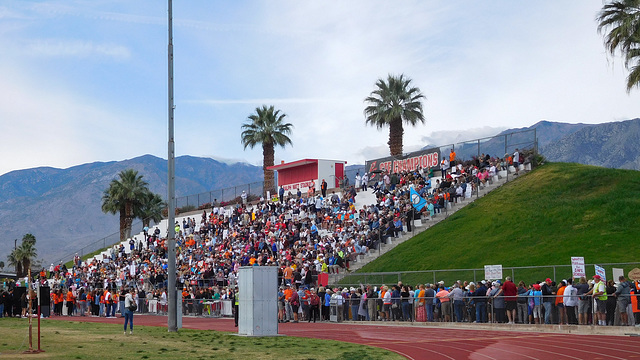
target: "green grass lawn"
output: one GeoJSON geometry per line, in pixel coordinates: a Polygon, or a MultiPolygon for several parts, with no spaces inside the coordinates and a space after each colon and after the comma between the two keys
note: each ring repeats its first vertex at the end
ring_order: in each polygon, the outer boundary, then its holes
{"type": "MultiPolygon", "coordinates": [[[[28,319],[4,318],[0,321],[0,359],[192,359],[358,359],[403,359],[400,355],[378,348],[336,341],[291,337],[287,336],[279,337],[252,338],[235,336],[230,333],[182,329],[177,333],[168,333],[165,327],[135,326],[134,335],[122,335],[122,325],[81,322],[53,321],[43,321],[41,342],[44,353],[25,355],[21,353],[28,349],[28,319]]],[[[34,320],[34,348],[37,348],[36,336],[37,328],[34,320]]]]}
{"type": "MultiPolygon", "coordinates": [[[[599,263],[638,262],[640,251],[640,172],[564,163],[549,163],[504,185],[465,207],[438,224],[400,245],[385,255],[362,268],[359,272],[390,272],[443,269],[466,269],[481,268],[485,265],[501,264],[505,267],[554,265],[567,264],[556,272],[558,279],[571,277],[570,260],[571,256],[584,256],[586,264],[599,263]]],[[[517,270],[515,280],[535,281],[553,276],[553,269],[547,268],[538,270],[517,270]]],[[[449,272],[436,275],[438,281],[473,280],[473,272],[449,272]]],[[[401,277],[405,283],[413,284],[433,281],[433,273],[415,275],[406,274],[401,277]]],[[[382,278],[387,283],[398,281],[398,275],[382,278]]],[[[357,277],[345,278],[342,283],[357,283],[357,277]]],[[[593,275],[594,267],[587,267],[587,274],[593,275]]],[[[625,267],[625,274],[635,266],[625,267]]],[[[475,274],[481,279],[484,272],[475,274]]],[[[606,275],[611,276],[610,266],[606,275]]]]}

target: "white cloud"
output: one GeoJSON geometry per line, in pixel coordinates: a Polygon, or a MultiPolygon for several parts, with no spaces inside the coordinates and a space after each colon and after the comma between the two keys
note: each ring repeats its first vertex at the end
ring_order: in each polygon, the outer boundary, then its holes
{"type": "Polygon", "coordinates": [[[187,104],[219,105],[240,104],[267,104],[271,105],[290,104],[301,104],[329,102],[329,99],[315,98],[261,98],[257,99],[215,99],[193,100],[183,100],[180,102],[187,104]]]}
{"type": "Polygon", "coordinates": [[[32,41],[28,47],[31,54],[56,57],[78,57],[83,58],[95,56],[112,58],[116,60],[127,60],[131,55],[130,50],[125,46],[114,44],[95,44],[91,41],[52,39],[45,39],[41,40],[32,41]]]}
{"type": "Polygon", "coordinates": [[[238,163],[243,164],[250,164],[247,160],[243,159],[233,158],[225,158],[217,156],[213,156],[209,155],[211,156],[206,156],[208,157],[219,162],[229,165],[238,164],[238,163]]]}
{"type": "Polygon", "coordinates": [[[463,142],[467,142],[494,136],[507,129],[506,127],[494,127],[484,126],[486,127],[455,130],[451,130],[435,131],[428,135],[422,137],[422,141],[425,145],[444,146],[451,144],[458,144],[463,142]]]}

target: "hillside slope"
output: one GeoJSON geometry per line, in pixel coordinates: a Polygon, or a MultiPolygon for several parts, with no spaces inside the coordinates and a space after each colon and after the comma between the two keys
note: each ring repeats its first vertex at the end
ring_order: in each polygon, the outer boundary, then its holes
{"type": "Polygon", "coordinates": [[[637,236],[640,230],[640,171],[618,170],[568,163],[550,163],[495,190],[414,238],[400,245],[380,258],[362,268],[359,272],[378,272],[481,268],[485,265],[500,264],[504,266],[531,266],[569,264],[571,256],[583,256],[586,263],[610,263],[639,261],[640,247],[637,236]]]}

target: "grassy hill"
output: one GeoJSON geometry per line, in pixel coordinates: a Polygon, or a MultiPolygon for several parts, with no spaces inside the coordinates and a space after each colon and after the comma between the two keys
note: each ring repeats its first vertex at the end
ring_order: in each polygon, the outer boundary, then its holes
{"type": "MultiPolygon", "coordinates": [[[[571,277],[570,257],[583,256],[587,264],[619,263],[640,261],[640,171],[610,169],[569,163],[550,163],[512,181],[470,204],[438,224],[398,246],[388,253],[362,268],[359,272],[400,272],[443,269],[480,269],[487,265],[502,264],[503,268],[566,264],[565,267],[552,268],[532,269],[517,269],[513,271],[514,279],[529,282],[555,276],[559,279],[571,277]]],[[[406,283],[412,284],[444,280],[448,281],[482,279],[484,275],[483,271],[448,271],[444,272],[403,273],[401,279],[406,283]]],[[[359,276],[355,274],[344,279],[342,283],[368,282],[373,283],[392,283],[398,281],[398,274],[377,278],[359,276]]],[[[594,266],[587,266],[587,275],[594,275],[594,266]]],[[[635,266],[615,266],[625,268],[625,274],[635,266]]],[[[611,266],[606,266],[608,279],[611,277],[611,266]]],[[[504,277],[513,274],[510,270],[503,272],[504,277]]]]}

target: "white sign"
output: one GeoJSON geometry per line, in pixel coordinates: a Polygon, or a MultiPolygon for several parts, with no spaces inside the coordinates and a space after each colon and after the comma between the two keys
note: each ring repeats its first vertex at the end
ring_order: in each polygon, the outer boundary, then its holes
{"type": "Polygon", "coordinates": [[[606,282],[606,275],[605,270],[603,267],[596,265],[594,265],[595,269],[595,274],[600,276],[602,281],[606,282]]]}
{"type": "Polygon", "coordinates": [[[584,260],[584,257],[571,257],[571,261],[573,277],[574,278],[586,277],[586,272],[584,260]]]}
{"type": "Polygon", "coordinates": [[[624,276],[623,269],[619,268],[612,268],[613,275],[612,279],[617,283],[619,283],[619,280],[620,276],[624,276]]]}
{"type": "Polygon", "coordinates": [[[497,280],[502,279],[502,265],[486,265],[484,266],[485,272],[485,279],[490,280],[497,280]]]}
{"type": "Polygon", "coordinates": [[[307,181],[291,184],[286,184],[281,187],[286,191],[294,190],[304,188],[315,187],[315,180],[309,180],[311,181],[307,181]]]}

